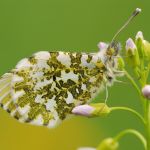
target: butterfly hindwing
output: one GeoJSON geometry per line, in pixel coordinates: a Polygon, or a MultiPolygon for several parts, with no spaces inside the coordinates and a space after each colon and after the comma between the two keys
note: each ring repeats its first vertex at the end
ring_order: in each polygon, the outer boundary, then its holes
{"type": "Polygon", "coordinates": [[[11,92],[10,94],[11,88],[11,84],[12,74],[11,73],[7,73],[3,75],[0,79],[0,104],[2,108],[3,106],[3,109],[7,110],[9,105],[11,104],[11,99],[12,101],[11,96],[11,92]]]}
{"type": "Polygon", "coordinates": [[[26,58],[20,61],[16,67],[12,72],[11,89],[11,95],[12,101],[15,105],[16,109],[10,110],[13,117],[17,118],[20,122],[27,122],[38,125],[45,125],[49,127],[53,127],[63,120],[68,117],[72,110],[75,106],[87,103],[92,99],[103,84],[103,73],[105,68],[103,64],[99,59],[97,55],[82,53],[58,52],[39,52],[29,58],[26,58]]]}

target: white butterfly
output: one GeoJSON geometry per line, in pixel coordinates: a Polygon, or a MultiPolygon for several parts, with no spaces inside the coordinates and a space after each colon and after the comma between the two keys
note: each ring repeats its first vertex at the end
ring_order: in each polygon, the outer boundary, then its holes
{"type": "MultiPolygon", "coordinates": [[[[73,108],[77,106],[82,104],[89,103],[104,86],[111,85],[117,76],[120,76],[122,73],[119,67],[118,60],[122,57],[118,54],[119,48],[118,43],[114,43],[114,39],[109,46],[105,45],[101,46],[101,50],[96,53],[82,53],[60,52],[48,52],[44,51],[36,53],[31,57],[23,59],[17,64],[15,68],[8,73],[4,74],[0,79],[0,103],[3,108],[13,117],[22,122],[26,122],[37,125],[44,125],[48,127],[54,127],[63,120],[67,118],[71,113],[73,108]]],[[[134,12],[133,17],[138,14],[134,12]]]]}

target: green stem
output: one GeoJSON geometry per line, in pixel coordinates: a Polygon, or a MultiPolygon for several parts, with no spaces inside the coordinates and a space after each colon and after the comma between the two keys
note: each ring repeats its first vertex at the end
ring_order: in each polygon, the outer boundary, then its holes
{"type": "Polygon", "coordinates": [[[147,150],[147,146],[146,141],[144,137],[140,132],[133,129],[128,129],[126,130],[125,130],[119,133],[114,139],[114,140],[118,141],[124,136],[127,134],[133,134],[134,135],[142,142],[145,149],[146,150],[147,150]]]}
{"type": "Polygon", "coordinates": [[[150,62],[147,67],[146,78],[147,80],[149,75],[150,69],[150,62]]]}
{"type": "Polygon", "coordinates": [[[147,141],[147,150],[150,150],[150,104],[149,100],[147,100],[146,107],[146,113],[145,117],[147,118],[145,118],[147,122],[146,127],[147,137],[146,135],[147,141]]]}
{"type": "Polygon", "coordinates": [[[140,88],[138,86],[134,80],[128,72],[124,69],[125,74],[126,76],[133,86],[137,91],[141,100],[144,110],[145,108],[145,100],[143,100],[143,96],[142,96],[140,88]]]}
{"type": "Polygon", "coordinates": [[[124,72],[129,81],[132,83],[133,87],[135,87],[135,88],[140,96],[141,96],[141,92],[138,86],[135,82],[134,80],[128,72],[124,69],[124,72]]]}
{"type": "Polygon", "coordinates": [[[138,112],[133,109],[126,107],[111,107],[111,111],[117,110],[121,110],[128,111],[136,115],[144,124],[145,126],[146,124],[146,122],[142,115],[138,113],[138,112]]]}

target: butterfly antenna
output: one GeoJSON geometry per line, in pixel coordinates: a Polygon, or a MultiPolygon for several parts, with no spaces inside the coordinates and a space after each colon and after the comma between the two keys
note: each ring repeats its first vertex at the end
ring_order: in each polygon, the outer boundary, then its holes
{"type": "Polygon", "coordinates": [[[140,8],[136,8],[135,10],[129,18],[125,23],[117,32],[112,39],[111,44],[110,44],[111,46],[113,42],[114,44],[116,37],[120,34],[121,30],[122,32],[124,28],[126,28],[129,23],[141,12],[141,9],[140,8]]]}

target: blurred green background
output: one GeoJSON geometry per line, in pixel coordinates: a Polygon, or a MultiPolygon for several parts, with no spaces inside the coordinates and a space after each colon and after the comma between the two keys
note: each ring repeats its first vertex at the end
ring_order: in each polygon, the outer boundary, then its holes
{"type": "MultiPolygon", "coordinates": [[[[146,38],[150,41],[150,24],[149,20],[150,12],[150,1],[146,0],[0,0],[0,73],[1,75],[13,68],[21,58],[29,56],[36,51],[45,50],[52,50],[73,51],[95,52],[98,50],[97,45],[99,41],[105,41],[109,42],[116,31],[125,21],[131,13],[136,7],[141,7],[143,11],[118,38],[121,43],[124,44],[128,37],[134,37],[138,30],[142,30],[146,38]]],[[[25,124],[21,124],[12,118],[4,111],[0,108],[0,150],[69,150],[76,150],[77,147],[84,146],[97,146],[98,144],[103,138],[116,135],[120,131],[126,128],[134,128],[144,132],[142,123],[131,114],[124,112],[115,112],[106,118],[97,118],[89,119],[81,117],[76,117],[66,121],[62,125],[55,129],[50,130],[44,127],[38,127],[25,124]]],[[[131,107],[141,111],[141,107],[138,99],[137,94],[130,84],[116,84],[111,88],[109,88],[109,99],[108,104],[111,106],[117,106],[122,105],[131,107]]],[[[142,150],[143,148],[140,142],[132,136],[127,136],[120,141],[120,150],[142,150]]],[[[96,101],[102,102],[106,94],[102,93],[96,99],[96,101]]]]}

